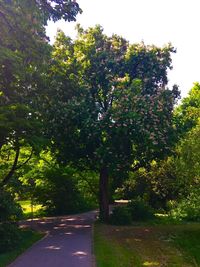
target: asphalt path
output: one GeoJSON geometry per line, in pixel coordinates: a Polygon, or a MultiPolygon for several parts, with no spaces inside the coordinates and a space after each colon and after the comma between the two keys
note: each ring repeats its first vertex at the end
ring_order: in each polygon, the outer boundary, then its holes
{"type": "Polygon", "coordinates": [[[27,221],[22,223],[22,227],[27,227],[31,226],[33,229],[41,231],[46,233],[46,235],[43,239],[36,243],[24,253],[17,258],[9,267],[92,267],[94,263],[93,264],[92,245],[92,226],[97,212],[94,211],[86,213],[77,215],[70,216],[56,217],[40,219],[36,219],[32,221],[27,221]]]}

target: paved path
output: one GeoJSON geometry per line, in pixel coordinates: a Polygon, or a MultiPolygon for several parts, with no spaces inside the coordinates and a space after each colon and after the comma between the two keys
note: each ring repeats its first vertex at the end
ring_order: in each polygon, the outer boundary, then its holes
{"type": "Polygon", "coordinates": [[[94,220],[96,212],[89,212],[83,214],[71,216],[58,217],[52,218],[48,218],[25,222],[24,226],[30,225],[32,223],[33,228],[47,233],[47,236],[38,242],[29,249],[23,254],[16,259],[9,267],[92,267],[92,224],[94,220]]]}

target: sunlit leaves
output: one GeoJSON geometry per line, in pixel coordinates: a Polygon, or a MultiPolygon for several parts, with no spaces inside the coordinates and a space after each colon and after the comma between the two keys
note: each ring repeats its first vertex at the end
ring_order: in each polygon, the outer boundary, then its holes
{"type": "Polygon", "coordinates": [[[187,97],[184,98],[179,106],[176,108],[175,113],[175,120],[180,133],[182,136],[193,127],[196,125],[200,117],[200,85],[199,83],[195,83],[193,87],[190,91],[187,97]]]}

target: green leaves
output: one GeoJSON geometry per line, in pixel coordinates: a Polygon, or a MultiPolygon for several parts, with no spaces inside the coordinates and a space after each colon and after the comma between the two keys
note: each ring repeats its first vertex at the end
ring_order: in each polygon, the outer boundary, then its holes
{"type": "Polygon", "coordinates": [[[76,1],[68,0],[61,0],[63,1],[55,0],[49,0],[51,1],[43,0],[37,0],[39,1],[34,1],[38,6],[41,11],[42,11],[45,21],[47,21],[47,19],[52,19],[54,22],[58,20],[63,19],[66,21],[75,21],[78,13],[82,13],[82,11],[76,1]]]}
{"type": "Polygon", "coordinates": [[[175,113],[175,121],[178,129],[181,136],[183,136],[197,124],[200,116],[200,84],[198,83],[194,83],[194,86],[190,91],[187,97],[183,99],[180,105],[176,108],[175,113]]]}
{"type": "MultiPolygon", "coordinates": [[[[42,119],[42,109],[44,108],[43,99],[47,99],[45,93],[49,85],[48,74],[48,64],[50,60],[50,53],[51,49],[48,43],[48,39],[45,33],[45,27],[48,19],[58,20],[62,18],[69,21],[75,20],[76,15],[81,11],[78,4],[70,0],[65,0],[61,1],[53,0],[48,1],[44,0],[19,0],[8,1],[0,0],[0,23],[1,27],[0,36],[0,125],[0,153],[3,146],[10,146],[14,143],[18,143],[15,160],[11,169],[12,175],[17,163],[21,145],[29,145],[35,148],[39,149],[39,144],[43,147],[45,140],[41,137],[45,134],[42,128],[44,124],[44,116],[42,119]]],[[[15,145],[12,149],[16,150],[15,145]]]]}
{"type": "Polygon", "coordinates": [[[157,47],[153,45],[151,46],[146,45],[143,43],[139,44],[131,44],[127,50],[126,57],[126,67],[131,78],[132,79],[138,78],[142,81],[144,94],[153,94],[155,90],[156,90],[160,87],[165,87],[168,81],[167,78],[167,70],[172,68],[171,63],[171,53],[176,52],[174,48],[169,44],[162,48],[157,47]]]}
{"type": "Polygon", "coordinates": [[[171,138],[174,133],[171,121],[173,109],[177,95],[173,89],[172,91],[164,87],[167,83],[167,69],[171,67],[171,61],[170,54],[175,51],[171,45],[161,48],[141,44],[129,45],[126,40],[116,35],[109,37],[104,34],[101,26],[84,30],[78,25],[78,38],[74,42],[59,31],[52,53],[53,60],[51,76],[58,82],[56,87],[51,87],[51,93],[54,99],[49,108],[55,112],[49,111],[48,115],[54,125],[50,134],[54,141],[54,145],[59,151],[60,161],[70,161],[83,167],[88,166],[94,169],[99,169],[103,163],[111,169],[126,169],[134,162],[141,162],[146,163],[154,158],[164,157],[170,150],[171,138]]]}

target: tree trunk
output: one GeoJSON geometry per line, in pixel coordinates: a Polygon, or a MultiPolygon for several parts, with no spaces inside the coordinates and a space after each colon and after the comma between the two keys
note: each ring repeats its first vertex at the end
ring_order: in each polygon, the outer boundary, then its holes
{"type": "Polygon", "coordinates": [[[105,166],[101,168],[100,172],[99,189],[100,189],[99,196],[99,214],[100,220],[104,222],[108,222],[109,218],[109,190],[108,186],[109,184],[109,180],[108,171],[106,167],[105,166]]]}

